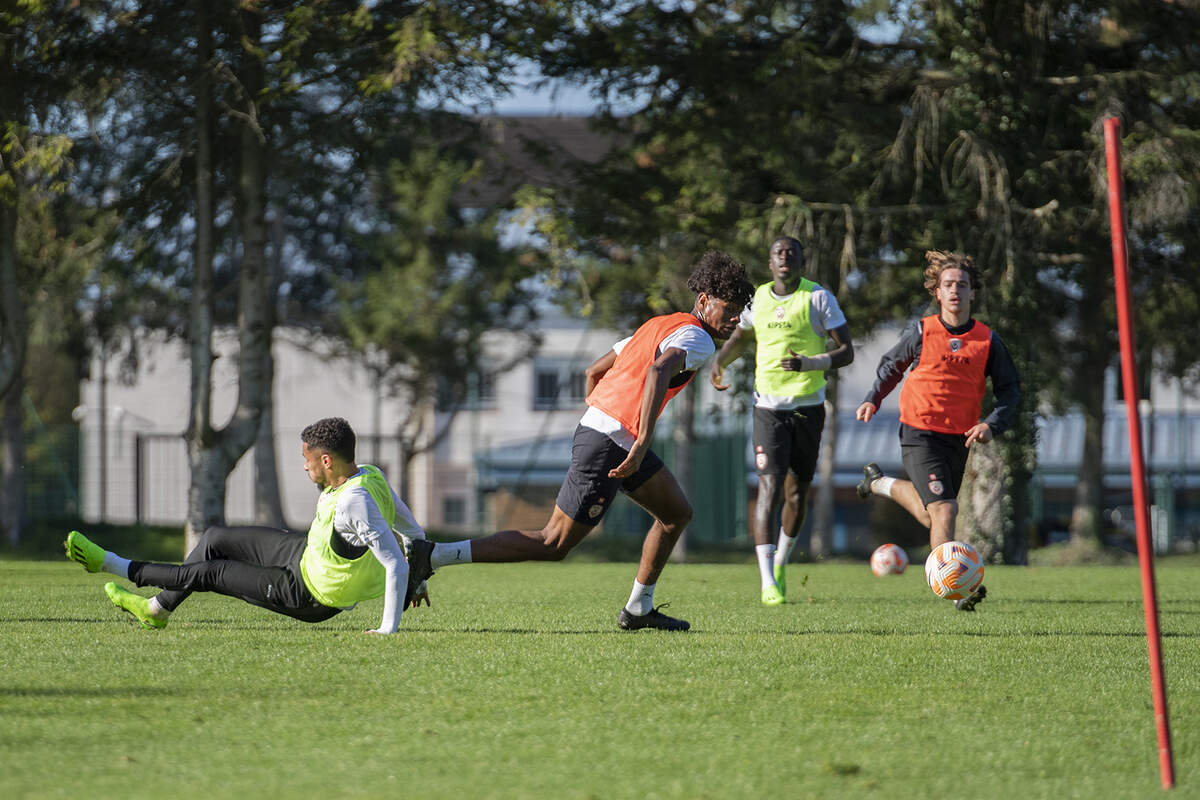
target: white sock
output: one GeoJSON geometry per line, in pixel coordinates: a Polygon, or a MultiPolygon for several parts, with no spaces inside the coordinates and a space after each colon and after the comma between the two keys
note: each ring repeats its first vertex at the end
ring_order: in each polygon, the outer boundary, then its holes
{"type": "Polygon", "coordinates": [[[873,481],[870,488],[873,493],[882,496],[891,497],[892,488],[896,481],[895,478],[884,476],[873,481]]]}
{"type": "Polygon", "coordinates": [[[456,564],[471,563],[472,559],[471,552],[471,539],[445,543],[436,543],[431,554],[431,565],[435,568],[456,564]]]}
{"type": "Polygon", "coordinates": [[[770,544],[763,545],[756,545],[755,549],[758,560],[761,576],[762,588],[765,589],[776,584],[773,572],[773,567],[777,546],[770,544]]]}
{"type": "Polygon", "coordinates": [[[128,579],[129,577],[128,571],[131,561],[121,557],[111,551],[105,551],[105,553],[102,565],[102,570],[111,574],[128,579]]]}
{"type": "Polygon", "coordinates": [[[791,552],[798,538],[789,536],[781,530],[778,545],[774,558],[774,565],[777,567],[782,567],[788,562],[791,552]]]}
{"type": "Polygon", "coordinates": [[[151,615],[157,618],[162,619],[168,618],[171,612],[163,607],[158,601],[156,596],[155,596],[148,599],[148,609],[151,615]]]}
{"type": "Polygon", "coordinates": [[[653,595],[656,584],[644,585],[639,582],[635,579],[630,597],[625,608],[632,614],[639,616],[649,613],[653,608],[653,595]]]}

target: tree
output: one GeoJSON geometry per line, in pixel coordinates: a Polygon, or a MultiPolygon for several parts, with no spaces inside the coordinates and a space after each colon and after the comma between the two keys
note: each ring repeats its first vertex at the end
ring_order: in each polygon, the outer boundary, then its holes
{"type": "Polygon", "coordinates": [[[273,290],[316,303],[301,309],[308,324],[331,320],[336,277],[361,276],[351,239],[378,217],[360,189],[371,177],[355,170],[378,159],[377,152],[397,124],[424,102],[493,78],[505,68],[504,54],[488,55],[485,45],[507,19],[506,9],[466,14],[469,4],[388,2],[364,6],[353,2],[233,4],[194,4],[183,10],[169,4],[142,4],[134,14],[114,12],[109,25],[97,25],[96,51],[125,54],[107,66],[112,80],[122,85],[107,132],[114,138],[111,172],[129,221],[123,242],[126,259],[188,297],[189,320],[171,319],[172,329],[188,336],[192,362],[191,409],[186,436],[192,470],[188,522],[189,538],[223,519],[225,479],[251,443],[273,449],[273,435],[261,422],[270,394],[273,290]],[[237,325],[238,403],[231,419],[219,429],[211,418],[213,334],[219,325],[237,325]],[[288,265],[289,275],[270,279],[268,260],[288,265]],[[270,244],[265,232],[269,219],[282,231],[270,244]],[[311,280],[323,270],[335,280],[311,280]],[[314,283],[316,291],[293,290],[314,283]]]}
{"type": "Polygon", "coordinates": [[[381,378],[408,411],[398,431],[402,453],[400,485],[409,491],[411,459],[432,447],[446,434],[455,414],[468,399],[471,378],[483,371],[499,374],[527,355],[538,340],[532,326],[535,313],[532,259],[500,245],[500,209],[462,208],[455,197],[475,175],[476,165],[440,142],[441,136],[410,140],[411,149],[403,160],[392,161],[377,192],[390,217],[389,225],[363,236],[363,246],[374,266],[362,280],[341,284],[342,320],[353,350],[380,363],[381,378]],[[512,331],[524,345],[501,364],[486,351],[487,335],[498,330],[512,331]]]}
{"type": "Polygon", "coordinates": [[[0,37],[0,406],[0,486],[0,506],[5,510],[0,524],[13,546],[22,538],[27,522],[24,481],[26,388],[30,371],[26,360],[31,341],[40,347],[59,345],[66,352],[78,354],[82,331],[75,321],[73,302],[79,297],[86,273],[93,267],[108,220],[75,202],[66,194],[73,171],[71,138],[55,128],[55,122],[88,105],[77,100],[88,95],[87,80],[74,74],[78,62],[62,55],[87,27],[79,4],[45,3],[21,4],[0,9],[4,35],[0,37]]]}

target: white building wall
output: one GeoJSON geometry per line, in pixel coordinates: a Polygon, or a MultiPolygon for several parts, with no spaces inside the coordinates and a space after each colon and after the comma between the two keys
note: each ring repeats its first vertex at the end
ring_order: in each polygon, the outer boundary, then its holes
{"type": "MultiPolygon", "coordinates": [[[[162,524],[181,524],[186,516],[188,479],[186,456],[181,437],[187,425],[190,396],[190,365],[186,344],[149,331],[140,338],[139,370],[131,383],[120,380],[119,357],[94,358],[91,374],[98,377],[81,382],[82,403],[75,414],[83,429],[81,490],[84,519],[126,523],[135,521],[135,434],[178,436],[180,445],[172,447],[169,441],[143,451],[152,480],[143,482],[144,521],[162,524]],[[101,374],[106,374],[107,461],[103,469],[100,462],[101,374]],[[107,501],[100,503],[100,486],[106,486],[107,501]],[[170,476],[169,485],[160,479],[170,476]]],[[[283,507],[289,527],[308,528],[317,491],[303,470],[298,434],[306,425],[324,416],[344,416],[359,435],[359,460],[374,455],[366,437],[393,435],[402,410],[384,397],[378,422],[372,418],[375,389],[365,366],[337,353],[327,343],[294,329],[279,329],[274,341],[276,454],[283,507]]],[[[221,331],[214,337],[213,418],[216,428],[224,425],[233,413],[237,398],[236,336],[230,331],[221,331]]],[[[226,519],[233,525],[251,521],[254,488],[252,451],[248,451],[234,470],[227,485],[226,519]]],[[[397,457],[386,453],[380,460],[394,470],[398,467],[397,457]]]]}

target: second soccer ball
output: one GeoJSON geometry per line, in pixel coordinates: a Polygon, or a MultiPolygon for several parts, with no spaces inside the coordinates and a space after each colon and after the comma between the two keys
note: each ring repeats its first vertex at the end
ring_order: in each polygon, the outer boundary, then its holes
{"type": "Polygon", "coordinates": [[[900,547],[891,543],[887,543],[876,548],[871,557],[870,564],[873,573],[877,576],[903,573],[909,562],[906,552],[900,547]]]}

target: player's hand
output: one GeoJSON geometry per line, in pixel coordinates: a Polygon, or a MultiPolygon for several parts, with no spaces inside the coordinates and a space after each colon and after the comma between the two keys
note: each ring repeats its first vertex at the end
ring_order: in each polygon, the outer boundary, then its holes
{"type": "Polygon", "coordinates": [[[640,466],[646,450],[646,445],[640,445],[635,444],[623,462],[609,472],[608,474],[610,478],[626,478],[632,476],[640,466]]]}
{"type": "Polygon", "coordinates": [[[783,358],[780,362],[780,367],[786,371],[802,372],[811,370],[811,366],[807,366],[805,357],[795,352],[789,346],[788,350],[790,357],[783,358]]]}
{"type": "Polygon", "coordinates": [[[979,423],[969,429],[965,434],[965,443],[968,448],[976,441],[986,444],[993,439],[993,434],[988,423],[979,423]]]}
{"type": "Polygon", "coordinates": [[[873,403],[865,402],[860,405],[856,411],[856,419],[867,423],[874,415],[877,411],[877,407],[873,403]]]}
{"type": "Polygon", "coordinates": [[[731,386],[723,382],[723,367],[714,361],[710,371],[710,382],[717,391],[725,391],[731,386]]]}
{"type": "Polygon", "coordinates": [[[407,608],[414,608],[420,605],[423,601],[426,606],[431,606],[427,583],[424,580],[414,591],[412,599],[407,608]]]}

